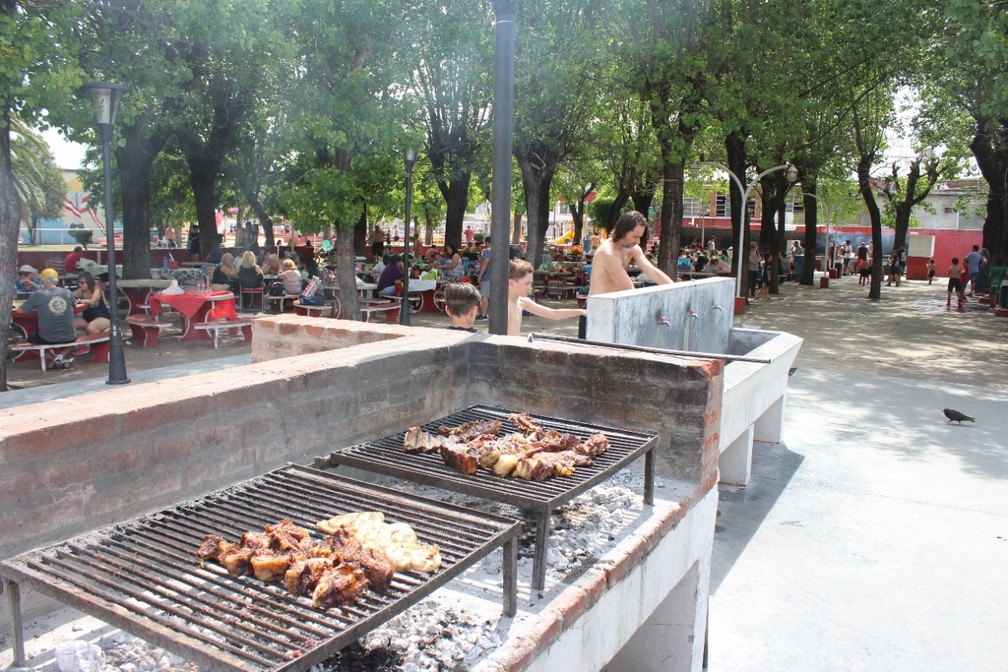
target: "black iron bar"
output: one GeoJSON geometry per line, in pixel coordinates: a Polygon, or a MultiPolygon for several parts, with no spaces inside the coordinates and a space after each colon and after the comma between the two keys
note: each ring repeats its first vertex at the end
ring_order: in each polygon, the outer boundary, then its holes
{"type": "Polygon", "coordinates": [[[631,351],[687,357],[767,364],[771,363],[771,359],[720,353],[707,353],[692,351],[667,349],[648,346],[641,346],[588,340],[534,332],[527,335],[530,343],[536,340],[552,341],[587,346],[612,348],[631,351]]]}

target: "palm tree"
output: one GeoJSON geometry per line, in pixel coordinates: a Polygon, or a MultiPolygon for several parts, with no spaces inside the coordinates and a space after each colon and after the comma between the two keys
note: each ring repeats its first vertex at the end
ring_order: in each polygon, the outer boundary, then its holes
{"type": "Polygon", "coordinates": [[[48,145],[40,134],[30,128],[18,117],[11,116],[11,168],[14,180],[14,185],[19,197],[21,208],[20,216],[22,221],[28,221],[33,243],[37,243],[36,238],[38,220],[43,217],[55,218],[60,216],[66,194],[66,185],[61,172],[55,164],[48,145]]]}

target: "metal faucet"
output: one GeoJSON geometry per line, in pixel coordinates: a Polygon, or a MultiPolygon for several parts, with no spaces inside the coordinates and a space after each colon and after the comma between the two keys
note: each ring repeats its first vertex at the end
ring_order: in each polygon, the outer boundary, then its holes
{"type": "Polygon", "coordinates": [[[670,323],[667,317],[663,315],[658,315],[656,321],[658,326],[670,326],[670,323]]]}
{"type": "Polygon", "coordinates": [[[698,319],[698,315],[694,309],[690,308],[688,312],[684,327],[684,341],[683,350],[689,350],[689,341],[691,321],[698,319]]]}

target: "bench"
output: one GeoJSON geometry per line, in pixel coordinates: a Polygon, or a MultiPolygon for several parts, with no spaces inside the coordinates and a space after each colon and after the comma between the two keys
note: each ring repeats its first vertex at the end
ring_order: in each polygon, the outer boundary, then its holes
{"type": "Polygon", "coordinates": [[[142,341],[145,348],[153,348],[157,347],[159,334],[164,329],[173,325],[171,322],[163,321],[156,316],[137,314],[126,317],[126,322],[130,325],[132,332],[132,340],[137,341],[142,341]]]}
{"type": "Polygon", "coordinates": [[[299,301],[293,301],[294,312],[298,315],[316,317],[327,317],[336,318],[338,312],[337,308],[340,304],[339,299],[326,299],[324,304],[320,305],[311,305],[303,304],[299,301]]]}
{"type": "Polygon", "coordinates": [[[393,324],[397,322],[399,318],[400,301],[361,300],[360,304],[361,320],[365,322],[369,322],[372,315],[376,313],[385,312],[387,322],[393,324]]]}
{"type": "Polygon", "coordinates": [[[21,352],[36,351],[39,355],[41,370],[46,371],[46,362],[45,353],[49,350],[60,350],[84,345],[89,347],[96,363],[109,363],[110,337],[107,332],[96,334],[90,334],[78,337],[74,342],[58,344],[38,344],[27,342],[21,343],[11,346],[12,350],[21,352]]]}
{"type": "Polygon", "coordinates": [[[283,312],[284,308],[284,301],[289,301],[293,302],[300,298],[300,294],[284,294],[280,295],[265,295],[265,301],[270,304],[277,303],[277,312],[283,312]]]}
{"type": "Polygon", "coordinates": [[[209,332],[213,332],[213,347],[218,349],[220,333],[223,330],[228,330],[241,329],[246,341],[251,343],[252,337],[252,330],[251,325],[255,318],[247,317],[242,317],[235,319],[221,319],[204,322],[197,322],[192,324],[193,329],[209,332]]]}

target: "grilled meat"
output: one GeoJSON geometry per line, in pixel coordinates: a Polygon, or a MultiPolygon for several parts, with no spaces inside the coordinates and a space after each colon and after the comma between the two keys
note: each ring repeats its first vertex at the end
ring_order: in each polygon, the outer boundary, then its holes
{"type": "Polygon", "coordinates": [[[239,546],[250,549],[257,550],[270,550],[274,539],[267,533],[263,532],[254,532],[248,531],[243,534],[239,542],[239,546]]]}
{"type": "Polygon", "coordinates": [[[362,569],[354,563],[342,563],[325,570],[319,578],[312,594],[313,604],[318,607],[325,608],[336,605],[348,604],[356,600],[368,587],[368,581],[362,569]]]}
{"type": "Polygon", "coordinates": [[[484,435],[495,436],[499,434],[501,427],[501,421],[486,419],[466,422],[456,427],[439,426],[438,431],[439,434],[446,437],[453,437],[460,442],[466,442],[470,440],[484,435]]]}
{"type": "Polygon", "coordinates": [[[323,573],[333,566],[333,560],[328,557],[316,557],[293,562],[285,573],[284,578],[285,589],[296,595],[310,595],[315,589],[323,573]]]}
{"type": "MultiPolygon", "coordinates": [[[[428,573],[437,570],[441,564],[440,549],[435,545],[420,542],[412,528],[404,523],[387,524],[382,515],[367,518],[367,514],[346,514],[318,522],[317,528],[338,538],[334,541],[326,540],[325,544],[333,546],[335,554],[339,554],[340,535],[348,534],[365,549],[388,561],[396,572],[414,571],[428,573]]],[[[378,580],[379,585],[385,582],[378,580]]],[[[370,571],[378,571],[378,567],[370,571]]]]}
{"type": "Polygon", "coordinates": [[[561,452],[541,452],[529,457],[520,459],[512,472],[512,476],[528,480],[543,480],[554,475],[559,476],[568,476],[574,473],[576,466],[589,466],[593,463],[590,458],[573,451],[563,451],[561,452]]]}
{"type": "Polygon", "coordinates": [[[443,445],[440,449],[440,454],[445,463],[452,468],[461,473],[467,475],[471,475],[476,473],[478,465],[478,458],[469,452],[464,445],[443,445]]]}
{"type": "Polygon", "coordinates": [[[250,563],[253,575],[258,579],[264,582],[270,582],[282,580],[294,559],[303,559],[303,555],[286,552],[279,553],[271,552],[255,552],[250,559],[250,563]]]}
{"type": "Polygon", "coordinates": [[[230,575],[234,577],[250,573],[251,569],[250,561],[256,550],[238,546],[234,546],[218,557],[220,564],[225,567],[230,575]]]}
{"type": "Polygon", "coordinates": [[[539,423],[526,413],[513,413],[508,416],[515,424],[520,432],[527,434],[540,433],[544,431],[542,427],[539,423]]]}
{"type": "Polygon", "coordinates": [[[354,562],[360,565],[372,588],[381,591],[385,591],[391,583],[395,570],[391,562],[380,549],[373,547],[366,547],[357,539],[352,531],[344,527],[340,527],[335,530],[333,534],[325,539],[320,545],[330,548],[332,552],[332,558],[337,562],[354,562]]]}
{"type": "Polygon", "coordinates": [[[424,453],[433,452],[439,449],[449,441],[443,436],[430,434],[417,427],[411,427],[406,432],[404,438],[404,449],[408,452],[415,452],[424,453]]]}
{"type": "Polygon", "coordinates": [[[283,520],[275,525],[266,524],[265,528],[266,532],[271,538],[270,548],[282,551],[293,551],[307,553],[315,543],[311,538],[310,533],[307,529],[297,526],[287,520],[283,520]]]}
{"type": "Polygon", "coordinates": [[[606,436],[601,433],[594,433],[584,442],[573,448],[577,452],[590,457],[595,457],[605,452],[609,449],[609,442],[606,436]]]}
{"type": "Polygon", "coordinates": [[[211,557],[218,560],[223,553],[235,547],[235,544],[226,541],[218,535],[214,534],[207,534],[195,554],[200,561],[200,565],[202,568],[202,561],[211,557]]]}

